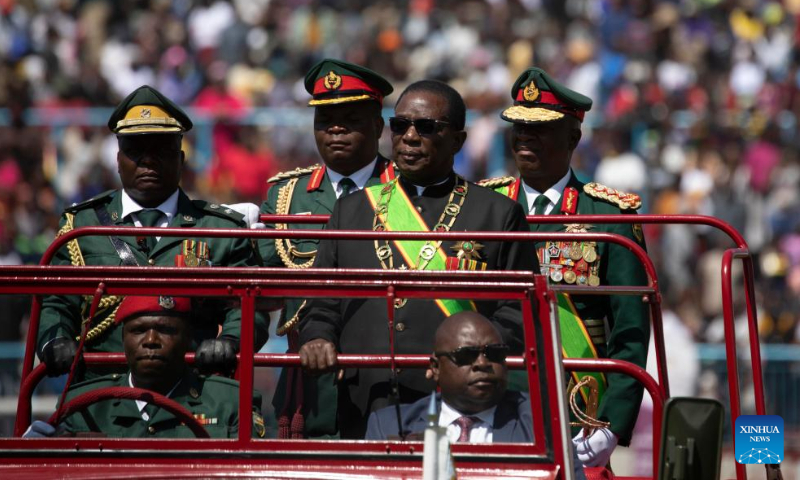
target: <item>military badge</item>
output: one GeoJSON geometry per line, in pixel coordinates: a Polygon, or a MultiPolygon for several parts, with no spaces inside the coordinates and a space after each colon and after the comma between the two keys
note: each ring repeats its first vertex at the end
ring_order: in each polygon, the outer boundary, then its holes
{"type": "Polygon", "coordinates": [[[159,299],[159,306],[164,309],[166,310],[170,310],[174,308],[175,306],[175,302],[173,297],[169,296],[160,296],[159,299]]]}
{"type": "Polygon", "coordinates": [[[112,212],[111,215],[112,220],[114,221],[118,220],[119,216],[117,212],[115,211],[116,212],[112,212]]]}
{"type": "Polygon", "coordinates": [[[566,229],[565,230],[566,233],[586,233],[594,227],[593,225],[581,224],[565,224],[566,229]]]}
{"type": "Polygon", "coordinates": [[[637,240],[641,243],[644,241],[642,225],[640,224],[633,224],[632,226],[632,230],[633,234],[637,240]]]}
{"type": "Polygon", "coordinates": [[[569,187],[564,190],[562,203],[561,208],[562,213],[569,215],[576,214],[579,195],[577,190],[573,187],[569,187]]]}
{"type": "Polygon", "coordinates": [[[550,277],[553,282],[559,282],[563,279],[563,275],[562,268],[559,264],[558,266],[551,267],[550,272],[550,277]]]}
{"type": "Polygon", "coordinates": [[[549,243],[548,241],[549,244],[547,248],[547,252],[550,258],[558,258],[561,254],[561,250],[559,246],[555,243],[549,243]]]}
{"type": "Polygon", "coordinates": [[[597,254],[596,250],[594,246],[590,244],[583,250],[583,259],[588,263],[594,263],[597,259],[597,254]]]}
{"type": "Polygon", "coordinates": [[[255,432],[259,438],[265,438],[266,430],[263,418],[261,415],[254,411],[253,414],[253,424],[255,432]]]}
{"type": "Polygon", "coordinates": [[[210,266],[209,257],[210,254],[207,242],[191,240],[188,239],[183,241],[181,251],[182,261],[176,260],[176,264],[181,264],[188,267],[210,266]]]}
{"type": "Polygon", "coordinates": [[[200,413],[196,413],[192,415],[197,421],[201,425],[214,425],[218,424],[218,418],[212,417],[207,417],[206,414],[200,413]]]}
{"type": "Polygon", "coordinates": [[[152,114],[151,109],[147,108],[142,108],[140,115],[141,118],[150,118],[152,114]]]}
{"type": "Polygon", "coordinates": [[[530,101],[532,102],[538,99],[539,95],[539,91],[534,82],[535,81],[531,81],[523,90],[523,97],[526,101],[530,101]]]}
{"type": "Polygon", "coordinates": [[[570,269],[565,271],[563,275],[564,279],[564,281],[568,283],[569,284],[574,284],[577,280],[577,274],[572,270],[570,269]]]}
{"type": "Polygon", "coordinates": [[[330,71],[325,77],[323,82],[326,89],[331,90],[336,90],[340,88],[342,83],[342,78],[333,71],[330,71]]]}
{"type": "Polygon", "coordinates": [[[463,258],[467,260],[480,260],[481,258],[479,251],[483,249],[485,246],[477,242],[471,241],[461,241],[451,247],[451,250],[457,251],[457,258],[463,258]]]}

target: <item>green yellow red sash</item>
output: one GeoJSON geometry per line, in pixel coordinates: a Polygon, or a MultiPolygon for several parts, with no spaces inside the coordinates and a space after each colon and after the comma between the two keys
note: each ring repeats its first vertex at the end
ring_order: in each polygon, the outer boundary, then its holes
{"type": "MultiPolygon", "coordinates": [[[[557,293],[559,326],[561,331],[562,352],[563,358],[599,358],[596,350],[586,329],[586,328],[568,294],[564,293],[557,293]]],[[[570,374],[576,383],[585,376],[591,376],[597,380],[598,388],[598,404],[607,388],[606,378],[602,372],[579,372],[575,371],[570,374]]],[[[588,387],[583,387],[580,393],[586,403],[588,397],[588,387]]]]}
{"type": "MultiPolygon", "coordinates": [[[[380,215],[381,220],[388,231],[430,232],[429,228],[419,214],[404,191],[395,184],[394,189],[386,205],[386,213],[380,215]]],[[[421,250],[426,243],[435,243],[431,242],[408,240],[393,240],[394,244],[406,263],[411,268],[416,268],[421,250]]],[[[476,311],[477,309],[473,301],[456,299],[435,299],[436,303],[446,316],[467,310],[476,311]]],[[[435,256],[430,260],[424,268],[426,270],[446,270],[447,257],[441,248],[437,248],[435,256]]],[[[385,185],[375,185],[364,190],[374,210],[378,208],[385,185]]]]}

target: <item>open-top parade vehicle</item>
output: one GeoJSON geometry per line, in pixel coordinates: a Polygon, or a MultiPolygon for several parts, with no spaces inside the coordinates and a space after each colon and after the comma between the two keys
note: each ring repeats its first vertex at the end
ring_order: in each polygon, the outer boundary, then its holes
{"type": "MultiPolygon", "coordinates": [[[[87,295],[97,301],[104,295],[160,295],[228,298],[239,302],[243,316],[238,368],[240,418],[249,418],[253,400],[254,368],[300,365],[298,354],[256,354],[253,350],[253,320],[260,298],[358,297],[387,299],[387,335],[393,335],[394,298],[514,299],[522,303],[525,354],[507,359],[509,368],[527,371],[535,439],[532,443],[454,444],[451,451],[458,478],[573,478],[568,399],[564,371],[621,372],[641,382],[653,402],[653,470],[661,478],[718,478],[722,425],[719,405],[698,399],[670,402],[657,275],[646,252],[629,239],[609,233],[389,232],[283,230],[235,230],[193,229],[194,237],[390,239],[430,239],[498,241],[541,240],[613,242],[631,250],[643,264],[649,278],[646,286],[606,286],[548,285],[547,277],[530,272],[402,271],[327,269],[129,267],[77,267],[48,265],[55,252],[72,239],[86,235],[139,235],[186,236],[186,230],[124,227],[90,227],[76,229],[56,239],[38,266],[0,266],[0,295],[34,295],[13,438],[0,439],[0,474],[10,478],[170,478],[225,477],[274,478],[423,478],[423,443],[414,441],[373,441],[252,439],[252,424],[241,421],[236,440],[207,439],[201,425],[193,425],[191,415],[184,420],[199,438],[175,440],[83,437],[19,438],[31,422],[32,391],[45,375],[44,365],[33,366],[42,295],[51,294],[87,295]],[[637,365],[615,360],[562,358],[557,315],[556,293],[638,295],[650,308],[658,371],[657,380],[637,365]],[[706,426],[692,425],[693,412],[713,417],[706,426]]],[[[682,223],[711,225],[728,234],[736,245],[725,252],[721,269],[730,402],[730,426],[741,413],[732,300],[732,265],[735,258],[743,261],[756,414],[766,414],[754,302],[753,265],[745,240],[730,225],[712,217],[616,216],[582,216],[582,223],[682,223]]],[[[362,368],[426,368],[428,355],[395,355],[392,350],[385,355],[339,355],[340,366],[362,368]]],[[[170,409],[171,402],[134,389],[101,393],[62,408],[59,412],[85,407],[87,402],[111,397],[146,398],[170,409]]],[[[87,353],[83,356],[88,365],[122,365],[124,354],[87,353]]],[[[270,222],[314,223],[326,220],[309,215],[261,218],[270,222]]],[[[586,469],[587,478],[618,478],[609,469],[586,469]]],[[[564,223],[557,217],[535,217],[528,221],[564,223]]],[[[736,479],[748,477],[744,465],[735,464],[736,479]]],[[[780,471],[769,465],[765,476],[776,479],[780,471]]]]}

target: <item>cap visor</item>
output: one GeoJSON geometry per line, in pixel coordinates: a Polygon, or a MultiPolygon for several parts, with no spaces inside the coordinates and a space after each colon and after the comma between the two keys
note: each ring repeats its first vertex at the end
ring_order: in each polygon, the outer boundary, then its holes
{"type": "Polygon", "coordinates": [[[357,102],[370,100],[377,101],[374,97],[364,94],[366,95],[362,95],[347,97],[343,97],[324,99],[313,99],[309,101],[308,106],[312,106],[333,105],[345,103],[357,102]]]}
{"type": "Polygon", "coordinates": [[[142,126],[134,126],[121,128],[117,130],[116,135],[126,136],[127,135],[154,134],[183,134],[183,129],[179,127],[156,126],[148,125],[144,125],[142,126]]]}
{"type": "Polygon", "coordinates": [[[537,107],[532,108],[519,105],[515,105],[504,110],[501,114],[501,118],[507,121],[515,123],[543,123],[558,120],[564,117],[564,113],[553,110],[537,107]]]}

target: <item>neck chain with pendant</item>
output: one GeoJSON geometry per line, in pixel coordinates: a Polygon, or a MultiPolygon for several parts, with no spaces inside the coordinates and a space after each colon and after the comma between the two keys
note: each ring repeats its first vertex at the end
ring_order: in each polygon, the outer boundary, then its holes
{"type": "MultiPolygon", "coordinates": [[[[455,184],[445,207],[437,223],[431,231],[438,232],[445,232],[450,230],[460,212],[468,191],[468,183],[461,176],[456,175],[455,184]]],[[[385,185],[381,191],[381,196],[375,208],[373,224],[373,231],[385,231],[389,213],[388,203],[397,186],[398,179],[394,179],[385,185]]],[[[442,242],[427,240],[420,250],[416,264],[412,264],[407,267],[413,270],[424,270],[435,255],[442,242]]],[[[383,269],[394,269],[393,252],[388,240],[376,240],[374,243],[377,256],[383,269]]],[[[404,269],[405,265],[399,268],[404,269]]]]}

